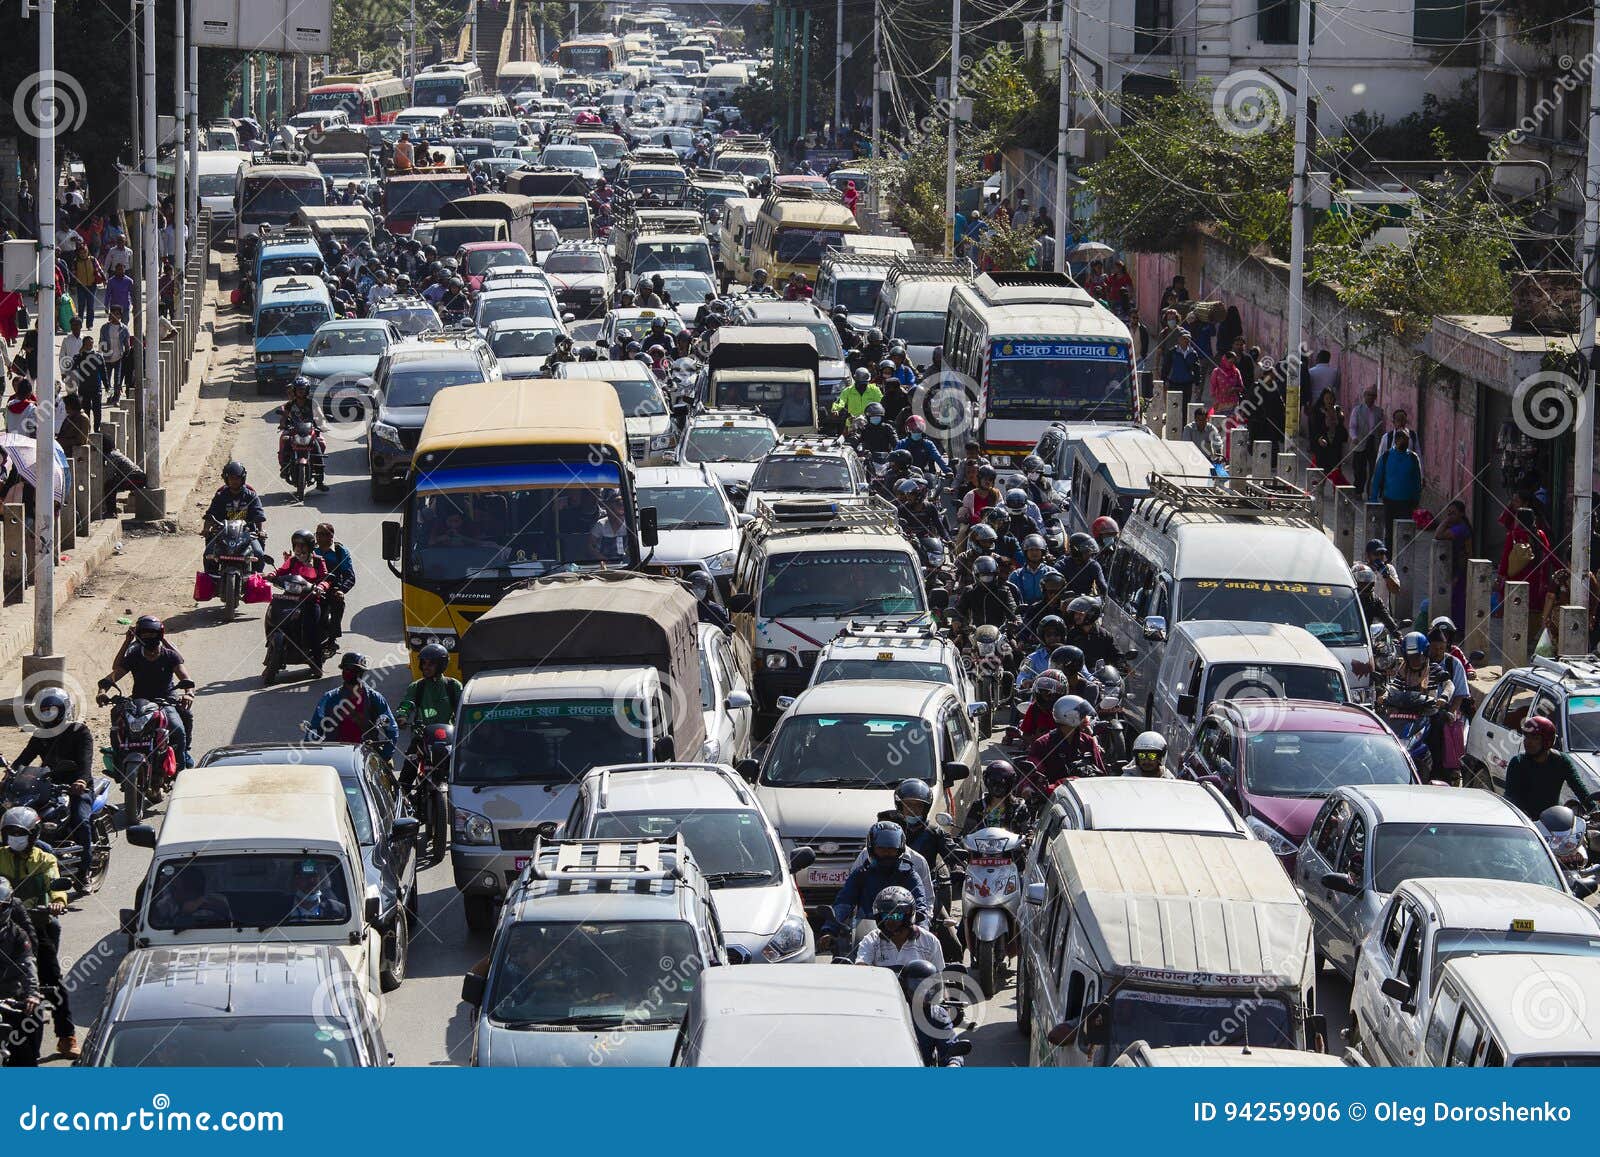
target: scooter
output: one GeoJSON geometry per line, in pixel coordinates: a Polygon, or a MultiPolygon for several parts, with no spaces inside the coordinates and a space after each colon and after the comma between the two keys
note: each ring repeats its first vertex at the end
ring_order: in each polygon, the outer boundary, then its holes
{"type": "Polygon", "coordinates": [[[988,827],[968,834],[961,842],[968,853],[967,872],[962,893],[962,926],[977,981],[986,998],[991,998],[1000,990],[1008,956],[1014,955],[1022,895],[1020,861],[1025,837],[1000,827],[988,827]]]}
{"type": "Polygon", "coordinates": [[[264,686],[270,686],[278,674],[288,666],[304,664],[319,672],[326,653],[321,634],[321,601],[315,586],[300,575],[290,574],[281,579],[281,589],[274,592],[265,621],[266,645],[262,678],[264,686]],[[315,642],[307,644],[307,618],[313,614],[317,625],[315,642]]]}
{"type": "Polygon", "coordinates": [[[977,629],[968,648],[963,656],[972,675],[977,699],[985,704],[979,721],[983,734],[988,735],[993,729],[996,704],[1010,700],[1014,678],[1011,668],[1012,647],[1004,634],[998,626],[987,624],[977,629]]]}
{"type": "Polygon", "coordinates": [[[409,799],[412,812],[420,821],[424,832],[426,855],[420,867],[430,867],[443,861],[447,853],[450,828],[450,812],[446,788],[455,741],[454,724],[432,723],[423,726],[413,737],[413,756],[416,767],[416,777],[409,790],[409,799]]]}
{"type": "MultiPolygon", "coordinates": [[[[31,767],[13,771],[1,760],[9,773],[0,796],[0,812],[19,805],[32,808],[41,818],[40,839],[56,857],[60,874],[74,880],[81,895],[98,891],[109,867],[115,816],[119,807],[110,801],[111,780],[107,776],[92,775],[94,796],[91,806],[91,845],[85,865],[85,850],[80,844],[60,842],[55,837],[73,826],[71,797],[69,791],[52,778],[48,769],[31,767]]],[[[64,767],[56,770],[68,771],[77,769],[64,767]]]]}
{"type": "Polygon", "coordinates": [[[1125,682],[1117,669],[1109,665],[1103,665],[1094,671],[1093,676],[1101,687],[1093,728],[1096,741],[1101,748],[1107,767],[1127,762],[1129,749],[1128,734],[1129,729],[1124,716],[1123,701],[1125,682]]]}
{"type": "MultiPolygon", "coordinates": [[[[179,753],[170,745],[170,733],[166,711],[168,704],[161,700],[130,698],[117,694],[109,698],[112,708],[111,745],[101,749],[108,771],[122,784],[127,824],[138,824],[170,788],[178,773],[179,753]]],[[[181,689],[192,687],[192,683],[180,684],[181,689]]]]}

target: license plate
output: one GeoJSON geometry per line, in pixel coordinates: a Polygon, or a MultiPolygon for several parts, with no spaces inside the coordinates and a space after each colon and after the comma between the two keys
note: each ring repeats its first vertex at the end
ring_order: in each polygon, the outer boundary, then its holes
{"type": "Polygon", "coordinates": [[[532,857],[528,856],[519,856],[514,858],[514,869],[519,873],[528,866],[531,861],[532,857]]]}
{"type": "Polygon", "coordinates": [[[849,868],[845,866],[835,868],[810,868],[805,871],[802,886],[817,888],[842,886],[849,875],[849,868]]]}

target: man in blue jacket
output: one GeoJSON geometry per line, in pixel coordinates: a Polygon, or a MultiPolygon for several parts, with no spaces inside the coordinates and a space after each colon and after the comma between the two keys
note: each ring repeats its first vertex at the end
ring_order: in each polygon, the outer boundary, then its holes
{"type": "Polygon", "coordinates": [[[868,863],[851,871],[832,904],[830,934],[848,939],[857,919],[873,919],[873,903],[881,889],[891,886],[905,887],[915,900],[918,923],[926,924],[932,913],[932,898],[905,853],[907,842],[906,832],[900,824],[889,820],[878,820],[869,829],[867,839],[868,863]]]}
{"type": "Polygon", "coordinates": [[[1371,501],[1382,502],[1385,508],[1385,538],[1392,538],[1393,523],[1398,519],[1408,519],[1412,517],[1421,495],[1422,485],[1420,457],[1410,447],[1410,438],[1405,430],[1396,430],[1392,445],[1381,454],[1374,468],[1371,486],[1371,501]]]}

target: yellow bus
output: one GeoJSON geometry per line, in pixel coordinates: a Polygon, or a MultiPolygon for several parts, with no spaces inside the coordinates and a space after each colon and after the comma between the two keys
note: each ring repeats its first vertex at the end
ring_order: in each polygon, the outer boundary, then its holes
{"type": "Polygon", "coordinates": [[[434,397],[413,458],[411,491],[401,521],[383,524],[383,556],[400,581],[404,637],[417,674],[416,652],[437,641],[452,652],[451,671],[456,672],[455,649],[461,633],[516,583],[564,570],[638,566],[642,539],[653,546],[653,511],[647,511],[641,528],[629,462],[624,416],[615,391],[596,389],[594,381],[540,380],[489,382],[446,388],[434,397]],[[612,535],[605,508],[620,499],[622,528],[612,535]]]}
{"type": "Polygon", "coordinates": [[[757,219],[750,249],[749,269],[765,268],[771,285],[779,289],[792,272],[802,273],[810,284],[815,284],[822,259],[829,249],[840,246],[843,235],[860,232],[855,216],[844,204],[837,191],[792,187],[776,189],[765,199],[757,219]]]}

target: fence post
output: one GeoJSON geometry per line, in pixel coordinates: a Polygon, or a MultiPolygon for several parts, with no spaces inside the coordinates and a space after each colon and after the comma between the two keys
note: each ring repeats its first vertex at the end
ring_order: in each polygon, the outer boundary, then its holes
{"type": "Polygon", "coordinates": [[[1495,574],[1495,563],[1486,559],[1468,559],[1465,596],[1465,622],[1460,624],[1463,654],[1478,648],[1488,653],[1490,647],[1490,615],[1491,595],[1495,574]]]}
{"type": "Polygon", "coordinates": [[[103,491],[104,457],[101,453],[84,448],[87,453],[87,471],[85,475],[88,500],[86,511],[80,511],[80,533],[86,535],[90,533],[92,522],[100,518],[103,491]]]}
{"type": "Polygon", "coordinates": [[[1404,519],[1394,522],[1391,560],[1401,585],[1400,599],[1395,609],[1397,618],[1413,618],[1420,599],[1421,578],[1416,554],[1419,535],[1414,520],[1404,519]]]}
{"type": "Polygon", "coordinates": [[[1169,390],[1165,392],[1166,404],[1164,419],[1163,436],[1166,440],[1175,441],[1180,438],[1185,417],[1183,409],[1183,395],[1181,391],[1169,390]]]}
{"type": "Polygon", "coordinates": [[[4,507],[3,523],[0,527],[0,540],[3,544],[4,592],[3,596],[5,604],[15,604],[23,601],[28,574],[28,545],[25,507],[20,503],[7,503],[4,507]]]}
{"type": "Polygon", "coordinates": [[[1324,472],[1316,468],[1308,468],[1305,473],[1305,480],[1304,489],[1312,498],[1312,509],[1319,527],[1324,526],[1324,510],[1321,490],[1324,479],[1324,472]]]}
{"type": "MultiPolygon", "coordinates": [[[[1225,442],[1229,474],[1237,478],[1250,476],[1251,464],[1248,445],[1243,437],[1228,437],[1228,431],[1222,431],[1225,442]]],[[[1221,419],[1213,419],[1214,423],[1220,424],[1221,419]]]]}
{"type": "Polygon", "coordinates": [[[1559,610],[1558,627],[1557,654],[1558,658],[1579,657],[1586,656],[1588,652],[1587,610],[1578,606],[1562,606],[1559,610]]]}
{"type": "Polygon", "coordinates": [[[1354,557],[1353,552],[1355,533],[1355,521],[1359,507],[1355,501],[1355,488],[1351,486],[1336,486],[1334,490],[1333,533],[1334,542],[1341,555],[1348,560],[1354,557]]]}
{"type": "Polygon", "coordinates": [[[1296,456],[1291,452],[1282,452],[1277,455],[1276,462],[1276,476],[1281,480],[1299,486],[1296,464],[1296,456]]]}
{"type": "MultiPolygon", "coordinates": [[[[1388,542],[1389,536],[1384,534],[1384,528],[1386,513],[1385,507],[1380,503],[1364,503],[1365,511],[1365,526],[1363,532],[1364,538],[1360,545],[1364,556],[1366,542],[1376,538],[1381,538],[1388,542]]],[[[1389,541],[1391,549],[1395,545],[1389,541]]]]}
{"type": "Polygon", "coordinates": [[[75,547],[78,526],[77,509],[79,500],[78,467],[76,457],[72,455],[68,460],[66,474],[67,487],[59,511],[56,528],[56,546],[58,563],[61,552],[75,547]]]}
{"type": "Polygon", "coordinates": [[[1507,581],[1504,585],[1502,607],[1502,628],[1501,655],[1503,668],[1507,669],[1526,665],[1532,650],[1532,642],[1530,638],[1529,585],[1526,581],[1507,581]]]}
{"type": "Polygon", "coordinates": [[[1445,540],[1430,539],[1432,546],[1429,559],[1429,608],[1427,617],[1429,621],[1449,612],[1451,590],[1453,583],[1452,550],[1451,544],[1445,540]]]}

